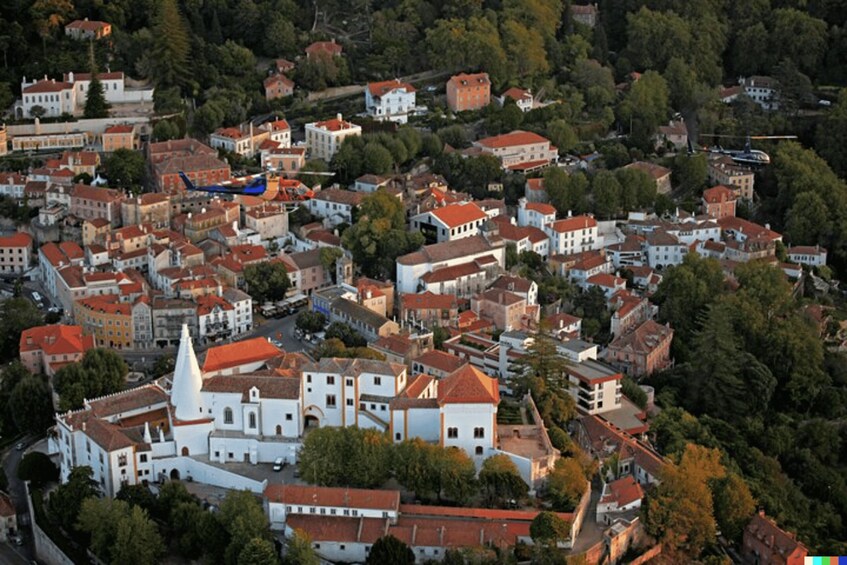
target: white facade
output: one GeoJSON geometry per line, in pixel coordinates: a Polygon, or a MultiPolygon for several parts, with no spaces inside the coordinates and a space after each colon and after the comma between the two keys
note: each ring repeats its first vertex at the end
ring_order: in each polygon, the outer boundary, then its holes
{"type": "Polygon", "coordinates": [[[556,212],[554,207],[548,204],[542,203],[528,202],[526,198],[520,198],[517,219],[519,226],[530,226],[544,230],[547,225],[556,221],[556,212]]]}
{"type": "Polygon", "coordinates": [[[492,267],[501,269],[505,268],[505,245],[491,245],[482,235],[474,238],[464,238],[460,243],[450,242],[438,243],[431,246],[424,246],[421,251],[397,258],[397,264],[396,293],[417,293],[423,275],[438,269],[460,265],[490,256],[494,258],[497,264],[492,267]]]}
{"type": "Polygon", "coordinates": [[[420,231],[433,242],[451,241],[477,235],[482,224],[487,218],[486,213],[473,202],[465,202],[452,204],[413,216],[410,220],[410,229],[420,231]]]}
{"type": "Polygon", "coordinates": [[[305,127],[306,143],[312,158],[325,160],[329,162],[337,151],[344,139],[349,136],[361,136],[362,128],[355,124],[343,120],[342,116],[338,113],[337,118],[320,122],[307,123],[305,127]]]}
{"type": "Polygon", "coordinates": [[[787,256],[790,262],[797,263],[802,265],[817,266],[822,266],[826,265],[827,259],[827,250],[821,247],[817,246],[815,247],[790,247],[787,251],[787,256]]]}
{"type": "Polygon", "coordinates": [[[365,90],[365,108],[367,115],[378,121],[390,121],[403,124],[407,123],[409,113],[414,112],[416,105],[416,93],[414,88],[398,81],[388,81],[379,83],[371,83],[365,90]]]}
{"type": "Polygon", "coordinates": [[[570,218],[559,220],[544,226],[544,230],[550,239],[551,253],[567,255],[571,255],[602,248],[602,241],[598,236],[598,225],[592,216],[576,216],[570,218]]]}

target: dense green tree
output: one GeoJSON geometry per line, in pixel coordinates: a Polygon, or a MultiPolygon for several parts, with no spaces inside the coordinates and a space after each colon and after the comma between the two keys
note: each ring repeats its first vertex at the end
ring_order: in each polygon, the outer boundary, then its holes
{"type": "Polygon", "coordinates": [[[669,94],[667,84],[660,74],[654,71],[646,71],[640,79],[633,83],[619,105],[617,113],[619,120],[630,133],[633,143],[644,149],[650,148],[652,144],[652,137],[659,125],[665,122],[669,113],[669,94]]]}
{"type": "Polygon", "coordinates": [[[579,461],[571,457],[557,460],[554,468],[548,476],[548,492],[552,502],[554,510],[562,512],[570,512],[576,507],[588,487],[588,482],[579,461]]]}
{"type": "Polygon", "coordinates": [[[714,513],[717,524],[723,536],[736,542],[740,541],[743,530],[756,508],[754,499],[748,486],[740,476],[734,473],[729,473],[723,478],[717,480],[712,483],[712,490],[714,502],[714,513]]]}
{"type": "Polygon", "coordinates": [[[568,360],[559,354],[556,341],[541,330],[533,336],[532,341],[527,348],[526,354],[515,363],[515,371],[523,380],[535,378],[541,379],[549,386],[565,389],[568,385],[567,369],[570,364],[568,360]]]}
{"type": "Polygon", "coordinates": [[[753,75],[762,71],[771,55],[769,51],[769,33],[763,20],[759,20],[737,32],[731,53],[732,68],[741,76],[753,75]]]}
{"type": "Polygon", "coordinates": [[[773,78],[777,81],[777,86],[775,98],[779,105],[780,111],[789,115],[794,116],[803,105],[807,105],[817,99],[813,94],[811,81],[807,75],[803,74],[791,60],[785,59],[773,68],[773,78]]]}
{"type": "Polygon", "coordinates": [[[648,400],[646,392],[631,378],[625,375],[621,381],[623,394],[631,401],[642,409],[646,409],[648,400]]]}
{"type": "Polygon", "coordinates": [[[17,477],[21,480],[30,482],[34,488],[39,488],[47,483],[58,481],[59,475],[59,470],[46,454],[35,451],[27,453],[21,460],[18,466],[17,473],[17,477]]]}
{"type": "Polygon", "coordinates": [[[690,109],[696,106],[698,91],[698,83],[696,74],[693,68],[689,65],[680,57],[673,57],[669,62],[663,74],[668,86],[670,97],[670,101],[673,108],[680,111],[690,109]]]}
{"type": "Polygon", "coordinates": [[[25,330],[41,324],[43,320],[41,312],[32,302],[24,298],[16,297],[4,301],[0,306],[0,362],[6,363],[17,356],[21,332],[25,330]]]}
{"type": "Polygon", "coordinates": [[[484,460],[478,477],[480,484],[484,490],[487,502],[491,505],[501,505],[510,500],[519,500],[526,496],[529,487],[523,480],[517,468],[508,456],[500,454],[492,456],[484,460]]]}
{"type": "Polygon", "coordinates": [[[530,535],[534,542],[547,550],[556,549],[559,543],[562,543],[570,537],[571,529],[571,524],[553,512],[543,511],[538,513],[532,521],[530,527],[530,535]]]}
{"type": "Polygon", "coordinates": [[[341,340],[346,347],[363,347],[367,344],[367,340],[357,331],[348,324],[341,322],[333,322],[327,329],[325,335],[326,339],[336,338],[341,340]]]}
{"type": "Polygon", "coordinates": [[[816,149],[829,164],[831,168],[843,178],[847,173],[847,147],[838,141],[847,133],[847,90],[840,90],[837,102],[833,106],[821,119],[817,129],[815,144],[816,149]]]}
{"type": "Polygon", "coordinates": [[[594,208],[595,213],[599,216],[606,219],[614,218],[618,214],[621,209],[621,186],[616,177],[611,171],[604,170],[599,172],[592,181],[592,192],[594,208]]]}
{"type": "Polygon", "coordinates": [[[549,65],[544,45],[544,38],[534,30],[515,20],[507,20],[501,24],[502,38],[508,61],[514,65],[517,76],[522,77],[543,74],[549,71],[549,65]]]}
{"type": "Polygon", "coordinates": [[[272,541],[261,538],[252,538],[244,547],[238,556],[237,565],[273,565],[279,563],[280,560],[272,541]]]}
{"type": "Polygon", "coordinates": [[[544,185],[551,204],[555,207],[558,213],[565,217],[570,212],[575,214],[586,211],[586,199],[589,183],[585,175],[579,172],[570,175],[555,166],[546,170],[544,174],[544,185]]]}
{"type": "Polygon", "coordinates": [[[49,501],[50,513],[67,532],[77,532],[77,521],[83,502],[87,499],[96,497],[99,493],[96,482],[92,478],[93,474],[90,466],[77,466],[71,470],[67,481],[56,489],[51,495],[49,501]]]}
{"type": "Polygon", "coordinates": [[[326,486],[350,486],[362,488],[373,488],[382,485],[389,477],[391,443],[386,436],[374,430],[352,428],[321,428],[312,432],[305,438],[298,464],[303,479],[315,484],[326,486]]]}
{"type": "Polygon", "coordinates": [[[424,242],[424,236],[419,232],[408,232],[404,229],[396,229],[392,227],[392,221],[388,218],[377,218],[361,217],[357,223],[346,230],[342,235],[342,245],[351,252],[354,260],[362,268],[364,275],[379,278],[386,277],[391,278],[396,270],[396,259],[402,255],[417,250],[424,242]]]}
{"type": "Polygon", "coordinates": [[[307,533],[301,530],[295,529],[292,535],[286,539],[283,563],[285,565],[319,565],[320,561],[311,544],[311,541],[307,533]]]}
{"type": "Polygon", "coordinates": [[[700,190],[705,187],[708,179],[708,158],[702,153],[691,155],[680,153],[674,158],[672,172],[673,180],[679,191],[687,195],[699,194],[700,190]]]}
{"type": "Polygon", "coordinates": [[[394,161],[391,152],[382,145],[376,142],[370,142],[365,145],[363,151],[363,163],[362,167],[365,172],[380,175],[385,174],[391,171],[394,165],[394,161]]]}
{"type": "Polygon", "coordinates": [[[160,559],[165,551],[164,543],[155,523],[150,519],[145,511],[138,507],[132,507],[127,515],[118,524],[115,542],[111,552],[115,563],[136,563],[140,565],[153,565],[160,563],[160,559]]]}
{"type": "Polygon", "coordinates": [[[805,192],[798,195],[793,204],[786,214],[786,226],[785,233],[787,240],[796,245],[813,245],[830,239],[831,222],[825,221],[829,214],[828,205],[817,192],[805,192]]]}
{"type": "Polygon", "coordinates": [[[305,311],[299,313],[295,321],[296,327],[307,332],[318,332],[322,330],[327,321],[326,317],[323,313],[315,311],[305,311]]]}
{"type": "Polygon", "coordinates": [[[141,152],[123,148],[115,150],[105,161],[104,164],[105,171],[111,186],[126,189],[132,189],[140,191],[146,168],[146,160],[141,152]]]}
{"type": "Polygon", "coordinates": [[[826,23],[802,11],[791,8],[779,8],[769,14],[771,29],[769,45],[771,57],[770,61],[781,61],[786,58],[791,61],[803,72],[812,76],[818,72],[820,62],[826,49],[827,39],[827,28],[826,23]]]}
{"type": "Polygon", "coordinates": [[[154,41],[153,46],[146,63],[150,71],[150,76],[158,88],[163,88],[186,85],[191,78],[191,68],[189,64],[190,41],[185,21],[178,8],[176,0],[159,0],[154,19],[153,35],[154,41]]]}
{"type": "Polygon", "coordinates": [[[615,171],[615,175],[621,187],[621,197],[626,209],[631,209],[635,207],[648,208],[655,202],[657,194],[656,184],[650,175],[642,170],[634,168],[620,168],[615,171]]]}
{"type": "Polygon", "coordinates": [[[714,541],[716,532],[713,514],[713,498],[708,486],[708,481],[724,477],[725,472],[719,462],[720,453],[716,450],[710,451],[695,445],[688,445],[678,465],[666,465],[661,475],[661,482],[653,495],[647,502],[644,512],[645,526],[648,532],[659,539],[672,551],[679,551],[692,557],[698,556],[705,545],[714,541]]]}
{"type": "Polygon", "coordinates": [[[61,368],[54,377],[54,388],[60,397],[60,406],[62,410],[74,409],[82,407],[84,399],[90,399],[117,392],[123,388],[128,367],[121,357],[114,350],[97,348],[87,351],[80,362],[70,364],[61,368]]]}
{"type": "Polygon", "coordinates": [[[246,266],[244,270],[244,278],[246,289],[254,300],[260,304],[269,301],[276,301],[284,299],[291,284],[285,264],[281,262],[272,262],[266,261],[246,266]]]}
{"type": "Polygon", "coordinates": [[[172,120],[160,120],[155,125],[153,129],[153,139],[158,142],[171,140],[172,139],[176,139],[180,137],[180,130],[178,125],[172,120]]]}
{"type": "Polygon", "coordinates": [[[54,413],[52,395],[51,391],[44,377],[37,375],[32,375],[24,378],[18,382],[12,390],[8,406],[17,429],[22,432],[40,435],[54,424],[54,413]]]}
{"type": "Polygon", "coordinates": [[[366,561],[366,565],[411,565],[415,563],[415,556],[411,548],[402,541],[391,535],[386,535],[378,539],[371,548],[366,561]]]}
{"type": "MultiPolygon", "coordinates": [[[[562,153],[566,153],[572,151],[579,143],[579,139],[574,129],[563,119],[558,119],[549,124],[547,130],[547,135],[550,140],[558,149],[562,153]]],[[[548,170],[554,170],[557,168],[552,168],[548,170]]]]}
{"type": "Polygon", "coordinates": [[[651,10],[645,6],[638,11],[627,15],[627,47],[624,54],[637,69],[652,69],[663,72],[673,56],[686,58],[691,53],[692,45],[692,32],[690,24],[683,18],[671,11],[664,12],[651,10]]]}
{"type": "Polygon", "coordinates": [[[442,68],[453,69],[480,69],[489,73],[495,83],[506,79],[508,64],[507,56],[501,41],[500,34],[493,22],[487,18],[463,14],[461,18],[441,19],[426,31],[426,44],[428,52],[428,59],[442,68]]]}
{"type": "Polygon", "coordinates": [[[91,497],[84,500],[79,511],[78,524],[78,529],[89,534],[91,541],[91,550],[102,560],[112,562],[112,553],[121,521],[125,519],[131,508],[125,501],[116,499],[91,497]]]}
{"type": "Polygon", "coordinates": [[[229,541],[224,554],[224,561],[228,564],[237,565],[242,551],[255,539],[270,540],[271,536],[268,519],[259,500],[255,495],[246,491],[230,491],[222,503],[218,514],[217,519],[227,533],[229,541]]]}

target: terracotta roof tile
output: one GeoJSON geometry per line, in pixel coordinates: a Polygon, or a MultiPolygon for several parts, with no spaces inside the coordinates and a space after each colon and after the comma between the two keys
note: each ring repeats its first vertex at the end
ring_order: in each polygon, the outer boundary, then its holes
{"type": "Polygon", "coordinates": [[[265,338],[261,337],[254,338],[210,348],[207,351],[203,367],[204,373],[217,371],[259,361],[266,361],[282,354],[282,352],[265,338]]]}
{"type": "Polygon", "coordinates": [[[517,130],[509,133],[482,139],[476,142],[482,146],[490,149],[527,145],[532,144],[549,143],[549,140],[538,134],[521,130],[517,130]]]}
{"type": "Polygon", "coordinates": [[[466,365],[467,361],[455,355],[439,350],[431,350],[413,359],[413,363],[422,365],[433,368],[440,371],[451,373],[466,365]]]}
{"type": "Polygon", "coordinates": [[[500,399],[497,379],[489,377],[471,365],[464,365],[439,382],[438,393],[438,405],[451,404],[498,404],[500,399]]]}
{"type": "Polygon", "coordinates": [[[395,490],[381,490],[342,488],[271,484],[266,487],[263,495],[271,502],[282,502],[288,505],[321,506],[328,506],[342,508],[368,509],[390,511],[398,511],[400,504],[400,492],[395,490]]]}
{"type": "Polygon", "coordinates": [[[581,215],[563,219],[561,219],[549,224],[551,230],[560,233],[570,232],[584,229],[588,229],[597,227],[597,222],[593,217],[586,215],[581,215]]]}

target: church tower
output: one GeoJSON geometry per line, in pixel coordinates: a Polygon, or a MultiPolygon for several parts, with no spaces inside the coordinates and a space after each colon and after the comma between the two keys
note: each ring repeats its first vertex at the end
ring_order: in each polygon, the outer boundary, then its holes
{"type": "Polygon", "coordinates": [[[171,403],[175,409],[174,414],[178,420],[187,421],[197,420],[203,417],[201,396],[202,376],[193,348],[187,324],[183,324],[180,344],[175,365],[175,369],[171,394],[171,403]]]}

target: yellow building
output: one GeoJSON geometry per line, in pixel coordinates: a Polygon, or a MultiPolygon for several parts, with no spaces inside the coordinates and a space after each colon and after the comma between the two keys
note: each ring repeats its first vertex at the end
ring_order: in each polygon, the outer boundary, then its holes
{"type": "Polygon", "coordinates": [[[94,336],[96,347],[105,347],[113,349],[123,349],[132,348],[134,336],[133,337],[132,309],[131,304],[119,302],[119,295],[109,295],[95,296],[76,300],[74,304],[74,316],[78,324],[82,326],[84,334],[94,336]]]}

